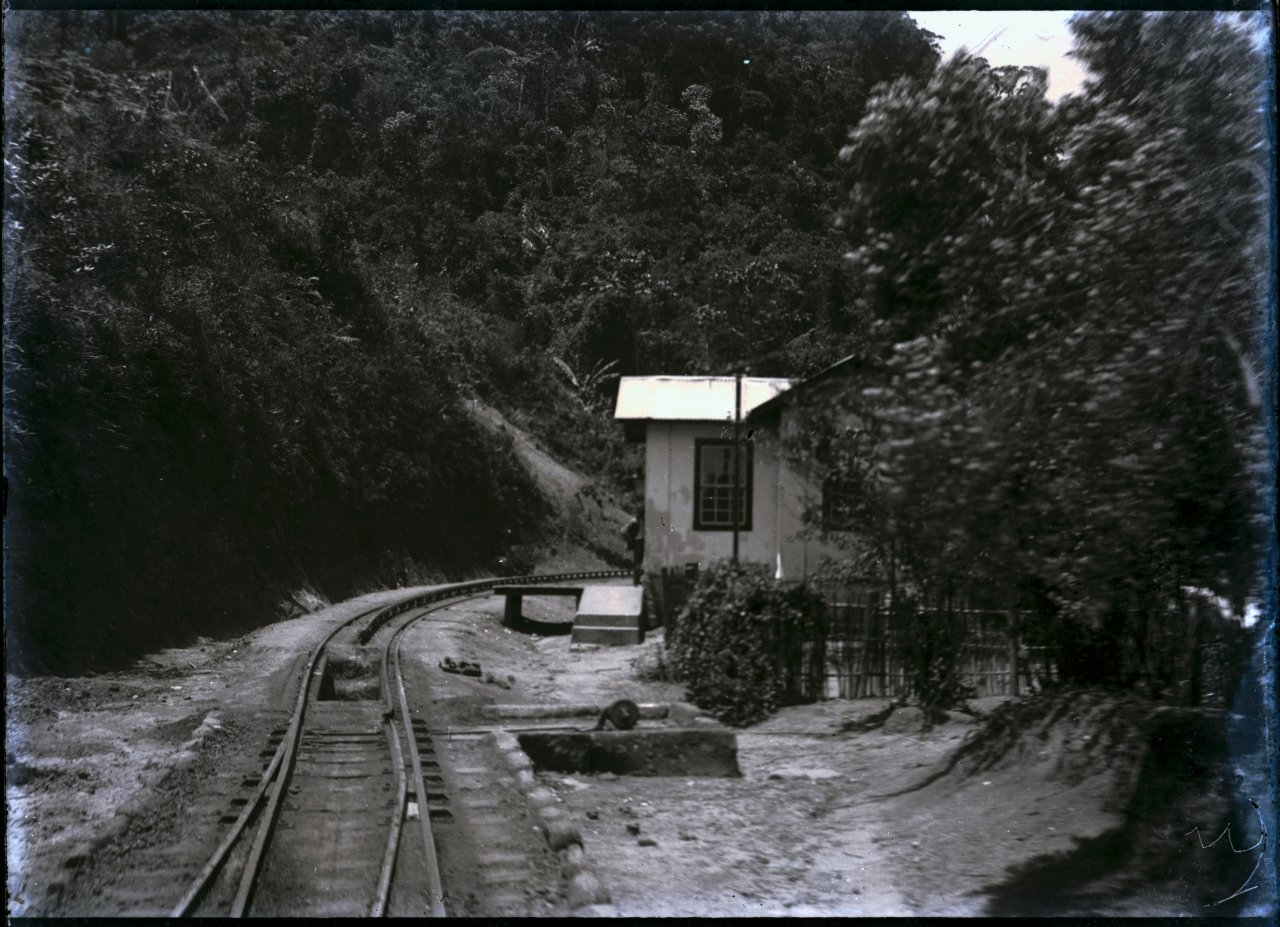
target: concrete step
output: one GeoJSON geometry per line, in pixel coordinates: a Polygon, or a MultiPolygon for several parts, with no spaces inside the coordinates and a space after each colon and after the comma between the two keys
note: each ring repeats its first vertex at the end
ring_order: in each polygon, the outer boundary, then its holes
{"type": "Polygon", "coordinates": [[[611,645],[640,644],[643,640],[643,593],[640,587],[596,586],[585,588],[575,619],[571,642],[611,645]]]}
{"type": "Polygon", "coordinates": [[[643,642],[643,631],[638,628],[603,627],[588,625],[575,625],[571,639],[571,643],[584,643],[608,645],[635,645],[643,642]]]}
{"type": "Polygon", "coordinates": [[[574,624],[575,628],[582,626],[623,628],[630,629],[638,629],[642,625],[641,616],[630,614],[606,615],[608,614],[586,615],[580,613],[576,616],[574,624]]]}

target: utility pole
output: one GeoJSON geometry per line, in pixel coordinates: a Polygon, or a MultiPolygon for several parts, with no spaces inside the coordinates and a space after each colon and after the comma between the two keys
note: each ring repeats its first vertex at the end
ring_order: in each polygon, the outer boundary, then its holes
{"type": "Polygon", "coordinates": [[[735,379],[734,438],[732,464],[733,471],[732,498],[732,562],[736,568],[739,562],[740,484],[740,461],[741,447],[740,440],[742,372],[736,372],[735,379]]]}

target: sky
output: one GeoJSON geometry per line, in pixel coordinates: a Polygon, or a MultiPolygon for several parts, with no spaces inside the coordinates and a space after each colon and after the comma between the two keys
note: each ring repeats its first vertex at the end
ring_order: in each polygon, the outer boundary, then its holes
{"type": "Polygon", "coordinates": [[[1068,93],[1079,92],[1084,76],[1083,67],[1066,55],[1073,43],[1067,23],[1075,11],[1018,11],[946,10],[940,11],[912,12],[911,16],[925,29],[942,37],[940,44],[944,59],[960,48],[965,47],[987,59],[992,66],[1029,65],[1047,67],[1049,72],[1048,98],[1055,101],[1068,93]]]}

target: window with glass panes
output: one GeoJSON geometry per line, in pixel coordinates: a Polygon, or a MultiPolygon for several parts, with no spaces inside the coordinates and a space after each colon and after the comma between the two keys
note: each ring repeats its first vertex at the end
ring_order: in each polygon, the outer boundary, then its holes
{"type": "Polygon", "coordinates": [[[751,530],[751,444],[743,442],[739,454],[735,455],[734,442],[726,440],[704,439],[695,441],[695,495],[694,530],[731,530],[733,526],[735,480],[734,475],[735,457],[737,462],[738,526],[739,530],[751,530]]]}

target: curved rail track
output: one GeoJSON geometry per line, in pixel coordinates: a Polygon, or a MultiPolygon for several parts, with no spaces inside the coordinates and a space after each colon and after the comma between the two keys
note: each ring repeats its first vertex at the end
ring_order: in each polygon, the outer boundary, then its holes
{"type": "Polygon", "coordinates": [[[416,915],[446,916],[432,817],[448,821],[450,816],[426,721],[412,718],[399,654],[405,631],[434,611],[508,582],[544,582],[625,577],[629,571],[600,571],[483,580],[451,584],[361,612],[331,630],[308,656],[289,723],[271,736],[278,743],[251,796],[243,802],[233,824],[172,912],[173,917],[200,915],[243,917],[251,913],[385,916],[398,886],[415,883],[404,895],[416,915]],[[334,699],[334,677],[343,671],[341,646],[367,645],[376,633],[399,616],[405,616],[388,636],[376,665],[378,698],[334,699]],[[414,818],[419,822],[421,849],[405,854],[406,829],[414,818]]]}

